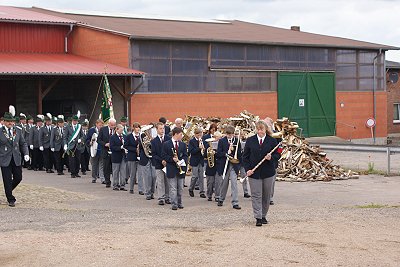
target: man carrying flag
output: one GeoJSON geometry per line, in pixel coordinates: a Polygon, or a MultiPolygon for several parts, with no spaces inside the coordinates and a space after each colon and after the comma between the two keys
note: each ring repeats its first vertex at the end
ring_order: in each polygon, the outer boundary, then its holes
{"type": "Polygon", "coordinates": [[[100,118],[104,121],[105,125],[112,117],[114,120],[114,115],[112,101],[112,96],[110,87],[107,76],[105,73],[103,79],[104,80],[103,85],[103,96],[102,101],[100,118]]]}
{"type": "Polygon", "coordinates": [[[78,146],[82,145],[83,141],[82,139],[83,135],[82,128],[78,122],[80,115],[80,110],[78,113],[72,117],[72,123],[66,127],[66,130],[64,136],[64,150],[69,156],[69,166],[71,174],[71,178],[80,177],[79,172],[80,160],[80,156],[81,152],[78,146]]]}

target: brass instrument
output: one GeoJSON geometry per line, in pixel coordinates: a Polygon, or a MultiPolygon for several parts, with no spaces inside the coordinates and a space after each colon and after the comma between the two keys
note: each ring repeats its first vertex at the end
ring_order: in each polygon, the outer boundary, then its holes
{"type": "Polygon", "coordinates": [[[209,148],[208,146],[206,153],[207,151],[207,162],[209,167],[212,168],[215,166],[215,152],[212,146],[212,142],[217,140],[214,138],[209,138],[205,140],[205,141],[209,143],[209,148]]]}
{"type": "Polygon", "coordinates": [[[197,126],[198,122],[198,121],[197,117],[187,116],[187,121],[184,128],[183,129],[183,136],[182,141],[186,143],[187,144],[194,135],[194,131],[197,126]]]}
{"type": "MultiPolygon", "coordinates": [[[[183,171],[182,167],[177,163],[179,162],[176,162],[176,165],[179,170],[179,174],[181,175],[186,173],[187,172],[183,171]]],[[[179,159],[178,156],[177,151],[173,148],[171,148],[174,156],[175,157],[179,159]]]]}
{"type": "Polygon", "coordinates": [[[153,127],[153,125],[146,125],[141,128],[141,131],[139,135],[139,139],[142,145],[145,155],[149,158],[151,158],[152,157],[151,152],[151,143],[152,137],[151,130],[153,127]],[[144,134],[144,137],[141,136],[144,134]]]}
{"type": "Polygon", "coordinates": [[[201,154],[204,155],[204,151],[205,149],[202,138],[200,138],[199,141],[199,147],[201,150],[201,154]]]}

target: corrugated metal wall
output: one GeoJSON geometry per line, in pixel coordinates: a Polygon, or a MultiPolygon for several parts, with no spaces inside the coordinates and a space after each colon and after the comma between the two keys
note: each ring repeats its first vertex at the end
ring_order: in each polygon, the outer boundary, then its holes
{"type": "Polygon", "coordinates": [[[59,25],[44,25],[34,24],[12,23],[0,23],[0,52],[16,52],[39,53],[64,53],[64,38],[69,30],[69,26],[59,25]]]}

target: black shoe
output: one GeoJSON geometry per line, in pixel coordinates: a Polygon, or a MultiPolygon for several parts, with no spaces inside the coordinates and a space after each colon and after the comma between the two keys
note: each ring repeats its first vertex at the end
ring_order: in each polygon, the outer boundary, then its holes
{"type": "Polygon", "coordinates": [[[96,180],[92,180],[92,183],[96,183],[96,180]]]}
{"type": "Polygon", "coordinates": [[[179,208],[176,206],[172,206],[171,210],[172,209],[173,210],[177,210],[179,208]]]}
{"type": "Polygon", "coordinates": [[[134,194],[134,191],[132,190],[129,191],[130,194],[134,194]]]}
{"type": "Polygon", "coordinates": [[[168,199],[166,200],[165,201],[166,204],[171,204],[170,200],[168,199]]]}
{"type": "Polygon", "coordinates": [[[74,175],[78,178],[82,177],[78,174],[74,175]]]}
{"type": "Polygon", "coordinates": [[[180,209],[183,209],[185,207],[182,205],[178,205],[179,210],[180,209]]]}
{"type": "Polygon", "coordinates": [[[54,173],[54,171],[50,169],[48,172],[49,173],[54,173]]]}
{"type": "Polygon", "coordinates": [[[187,187],[186,183],[185,185],[184,183],[184,187],[187,187]]]}
{"type": "Polygon", "coordinates": [[[152,193],[151,195],[151,199],[154,199],[154,195],[152,193]]]}
{"type": "Polygon", "coordinates": [[[190,197],[194,197],[194,192],[191,190],[189,190],[189,193],[190,197]]]}
{"type": "Polygon", "coordinates": [[[206,198],[205,194],[203,192],[201,195],[200,193],[200,198],[206,198]]]}
{"type": "Polygon", "coordinates": [[[223,206],[223,201],[218,201],[217,207],[218,206],[223,206]]]}
{"type": "Polygon", "coordinates": [[[102,181],[101,184],[106,184],[106,182],[104,181],[102,181]]]}
{"type": "Polygon", "coordinates": [[[26,169],[31,170],[32,170],[32,166],[31,168],[30,166],[26,169]]]}
{"type": "Polygon", "coordinates": [[[116,187],[112,189],[115,191],[119,191],[120,189],[116,187]]]}
{"type": "Polygon", "coordinates": [[[209,196],[208,201],[212,201],[212,197],[210,197],[209,196]]]}
{"type": "Polygon", "coordinates": [[[126,191],[128,190],[124,188],[120,188],[120,191],[126,191]]]}
{"type": "Polygon", "coordinates": [[[86,175],[86,172],[84,171],[83,170],[82,175],[86,175]]]}
{"type": "Polygon", "coordinates": [[[240,210],[242,208],[238,205],[234,205],[233,208],[234,209],[240,210]]]}
{"type": "Polygon", "coordinates": [[[272,199],[270,202],[270,205],[274,205],[274,201],[272,199]]]}
{"type": "Polygon", "coordinates": [[[197,187],[196,185],[195,190],[200,190],[198,186],[197,187]]]}
{"type": "Polygon", "coordinates": [[[35,168],[32,170],[37,171],[38,171],[38,168],[35,168]]]}
{"type": "Polygon", "coordinates": [[[260,219],[256,219],[256,226],[260,227],[261,225],[262,227],[262,220],[260,219]]]}
{"type": "Polygon", "coordinates": [[[219,198],[215,198],[215,202],[219,202],[219,198]]]}
{"type": "Polygon", "coordinates": [[[244,198],[250,198],[252,196],[247,193],[245,193],[244,196],[244,198]]]}
{"type": "Polygon", "coordinates": [[[7,204],[11,207],[15,207],[15,201],[11,201],[7,204]]]}
{"type": "Polygon", "coordinates": [[[145,194],[141,191],[139,191],[139,195],[143,195],[145,194]]]}
{"type": "Polygon", "coordinates": [[[44,171],[44,169],[43,168],[39,168],[39,171],[44,171]]]}
{"type": "Polygon", "coordinates": [[[110,184],[106,184],[106,188],[110,188],[112,186],[110,184]]]}
{"type": "Polygon", "coordinates": [[[159,200],[158,203],[158,205],[164,205],[165,204],[163,200],[159,200]]]}
{"type": "Polygon", "coordinates": [[[262,222],[262,224],[268,224],[268,222],[264,216],[261,220],[262,222]]]}
{"type": "Polygon", "coordinates": [[[71,178],[76,178],[76,176],[75,175],[71,175],[71,178]]]}
{"type": "Polygon", "coordinates": [[[151,200],[151,196],[148,196],[147,195],[146,200],[151,200]]]}
{"type": "Polygon", "coordinates": [[[57,175],[64,175],[64,173],[62,172],[58,172],[57,175]]]}

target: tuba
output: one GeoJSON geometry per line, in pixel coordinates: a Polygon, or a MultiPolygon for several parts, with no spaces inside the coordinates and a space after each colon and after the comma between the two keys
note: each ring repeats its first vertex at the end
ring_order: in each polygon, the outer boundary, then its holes
{"type": "Polygon", "coordinates": [[[237,128],[238,132],[237,136],[235,137],[237,140],[236,144],[231,144],[235,149],[235,151],[234,156],[229,155],[229,150],[227,154],[228,155],[226,155],[229,161],[233,164],[238,164],[240,162],[238,158],[238,151],[240,139],[240,128],[237,128]]]}
{"type": "Polygon", "coordinates": [[[214,138],[209,138],[204,141],[208,142],[209,146],[207,149],[207,162],[209,167],[212,168],[215,166],[215,152],[212,146],[212,142],[217,140],[214,138]]]}
{"type": "Polygon", "coordinates": [[[91,144],[90,149],[91,157],[95,157],[97,154],[97,150],[98,146],[97,139],[98,135],[97,133],[93,133],[90,143],[91,144]]]}
{"type": "Polygon", "coordinates": [[[141,142],[145,155],[149,158],[151,158],[152,157],[151,152],[151,143],[152,137],[151,130],[153,127],[153,125],[146,125],[142,127],[139,136],[140,144],[141,142]],[[143,138],[142,136],[143,134],[143,138]]]}

